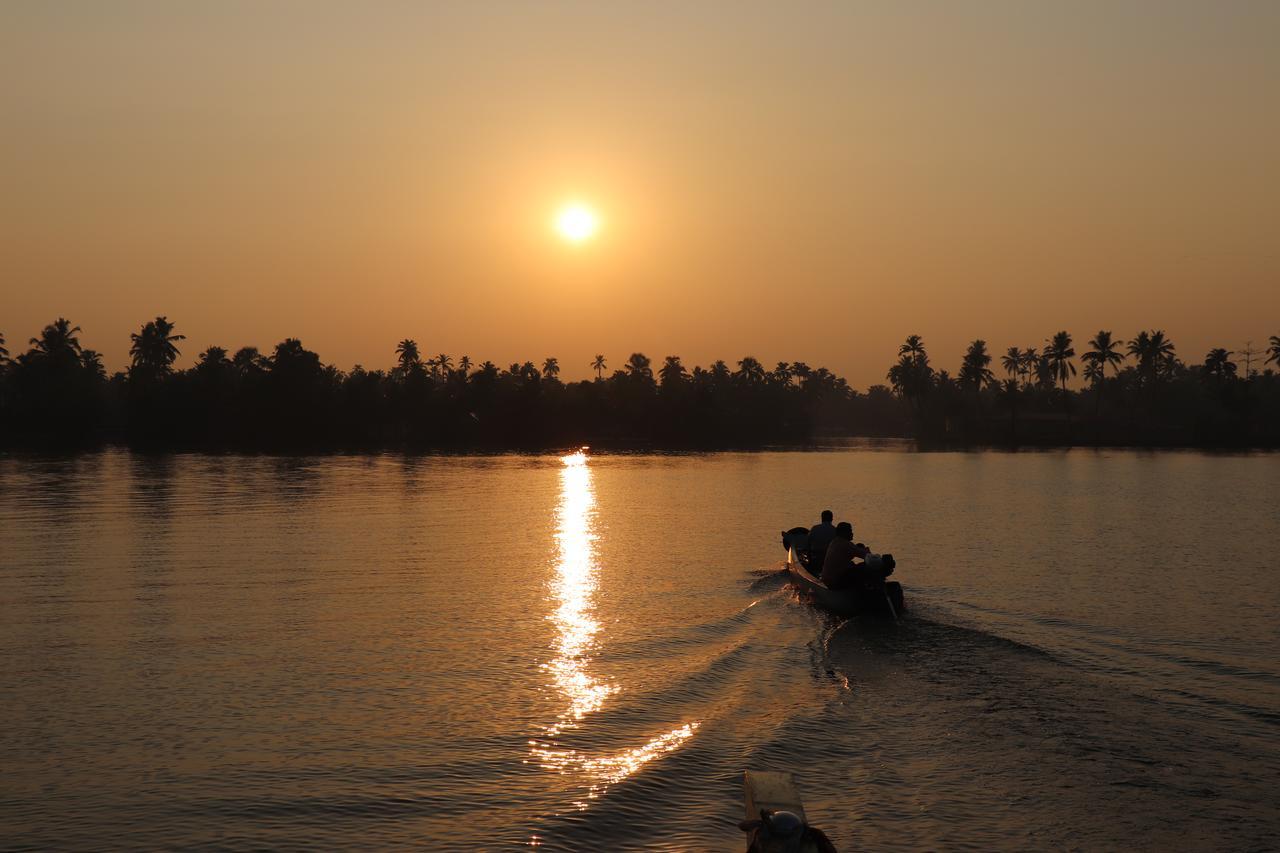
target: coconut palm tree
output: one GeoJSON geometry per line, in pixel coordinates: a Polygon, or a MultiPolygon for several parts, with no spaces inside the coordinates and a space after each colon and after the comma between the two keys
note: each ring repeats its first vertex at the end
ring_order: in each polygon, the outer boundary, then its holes
{"type": "Polygon", "coordinates": [[[898,354],[900,358],[904,356],[908,357],[913,361],[917,362],[922,360],[927,362],[927,354],[925,350],[921,336],[913,334],[907,337],[903,345],[900,346],[898,354]]]}
{"type": "Polygon", "coordinates": [[[970,389],[976,395],[982,387],[991,385],[995,383],[994,373],[988,368],[993,358],[987,351],[986,342],[980,338],[970,344],[963,359],[958,378],[962,386],[970,389]]]}
{"type": "Polygon", "coordinates": [[[9,352],[5,346],[5,339],[3,333],[0,333],[0,364],[3,364],[9,361],[9,352]]]}
{"type": "Polygon", "coordinates": [[[782,361],[778,361],[770,377],[778,383],[784,385],[790,385],[792,378],[792,371],[789,363],[782,361]]]}
{"type": "Polygon", "coordinates": [[[1020,376],[1022,372],[1023,360],[1021,350],[1015,346],[1010,346],[1001,359],[1001,364],[1011,379],[1015,379],[1020,376]]]}
{"type": "Polygon", "coordinates": [[[232,366],[226,349],[218,346],[210,346],[198,356],[196,367],[197,371],[207,371],[223,369],[232,366]]]}
{"type": "Polygon", "coordinates": [[[421,359],[418,345],[411,339],[403,339],[397,346],[395,350],[398,359],[400,372],[406,376],[412,372],[421,368],[421,359]]]}
{"type": "Polygon", "coordinates": [[[1080,356],[1085,366],[1084,377],[1092,383],[1095,394],[1095,417],[1098,413],[1106,368],[1111,365],[1117,372],[1125,357],[1118,349],[1122,342],[1113,339],[1110,331],[1101,330],[1088,342],[1091,349],[1080,356]]]}
{"type": "Polygon", "coordinates": [[[659,369],[659,377],[663,388],[674,388],[683,382],[688,375],[679,356],[672,355],[665,357],[663,366],[659,369]]]}
{"type": "Polygon", "coordinates": [[[449,371],[453,366],[452,360],[447,354],[439,353],[434,360],[435,369],[433,376],[443,375],[447,377],[449,371]]]}
{"type": "Polygon", "coordinates": [[[256,347],[247,346],[239,349],[232,358],[232,364],[242,375],[266,370],[269,364],[256,347]]]}
{"type": "Polygon", "coordinates": [[[560,371],[558,360],[554,357],[547,357],[544,361],[542,367],[542,375],[544,379],[551,380],[556,379],[560,371]]]}
{"type": "Polygon", "coordinates": [[[80,354],[80,362],[84,369],[90,373],[95,379],[106,380],[106,372],[102,360],[101,354],[94,350],[90,349],[83,349],[80,354]]]}
{"type": "Polygon", "coordinates": [[[652,380],[653,375],[652,372],[650,359],[642,353],[632,353],[625,366],[626,373],[633,377],[642,377],[652,380]]]}
{"type": "Polygon", "coordinates": [[[1234,362],[1230,361],[1230,356],[1235,354],[1222,348],[1216,348],[1209,351],[1205,359],[1203,367],[1203,374],[1207,380],[1222,381],[1236,377],[1238,368],[1234,362]]]}
{"type": "Polygon", "coordinates": [[[1269,345],[1266,352],[1268,356],[1264,364],[1275,362],[1280,366],[1280,336],[1272,335],[1269,339],[1269,345]]]}
{"type": "Polygon", "coordinates": [[[810,366],[803,362],[793,362],[790,366],[790,371],[792,375],[802,381],[810,375],[811,371],[810,366]]]}
{"type": "Polygon", "coordinates": [[[53,323],[46,326],[39,337],[29,339],[32,350],[30,355],[57,363],[80,360],[81,347],[77,335],[82,329],[78,326],[72,327],[69,320],[60,317],[53,323]]]}
{"type": "Polygon", "coordinates": [[[469,374],[473,363],[472,362],[468,355],[463,355],[458,362],[458,368],[465,377],[469,374]]]}
{"type": "Polygon", "coordinates": [[[1112,367],[1114,372],[1118,372],[1119,366],[1125,359],[1125,355],[1118,350],[1122,342],[1118,340],[1114,340],[1110,331],[1101,330],[1088,343],[1091,349],[1081,356],[1082,361],[1086,363],[1097,363],[1101,369],[1101,374],[1105,379],[1105,371],[1108,366],[1112,367]]]}
{"type": "Polygon", "coordinates": [[[1076,368],[1072,360],[1075,356],[1071,335],[1065,331],[1060,331],[1054,335],[1048,346],[1045,354],[1050,366],[1052,374],[1060,382],[1065,409],[1070,431],[1070,412],[1065,384],[1068,377],[1076,375],[1076,368]]]}
{"type": "Polygon", "coordinates": [[[1142,330],[1128,345],[1128,353],[1137,357],[1139,373],[1148,385],[1152,384],[1163,375],[1171,374],[1176,363],[1175,348],[1172,342],[1166,338],[1163,330],[1155,330],[1149,333],[1142,330]]]}
{"type": "Polygon", "coordinates": [[[591,364],[591,368],[595,370],[597,374],[597,381],[601,381],[602,377],[602,373],[606,368],[606,363],[605,356],[601,354],[597,354],[591,364]]]}
{"type": "Polygon", "coordinates": [[[762,382],[765,377],[765,370],[762,364],[755,357],[747,356],[738,362],[739,369],[735,374],[736,377],[749,384],[756,384],[762,382]]]}
{"type": "Polygon", "coordinates": [[[139,333],[131,334],[132,372],[151,377],[159,377],[171,373],[172,365],[180,353],[175,342],[186,339],[184,335],[173,334],[174,325],[163,316],[158,316],[155,320],[145,324],[139,333]]]}
{"type": "Polygon", "coordinates": [[[1022,361],[1022,373],[1024,380],[1024,387],[1028,387],[1031,383],[1031,376],[1039,364],[1040,358],[1036,347],[1029,347],[1022,351],[1021,357],[1022,361]]]}

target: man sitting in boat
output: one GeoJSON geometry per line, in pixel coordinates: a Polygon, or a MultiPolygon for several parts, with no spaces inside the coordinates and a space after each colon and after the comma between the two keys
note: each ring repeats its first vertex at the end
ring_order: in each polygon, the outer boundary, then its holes
{"type": "Polygon", "coordinates": [[[812,565],[822,565],[822,561],[829,544],[836,538],[836,528],[832,524],[834,516],[832,511],[828,509],[821,512],[821,522],[810,529],[807,546],[812,565]]]}
{"type": "Polygon", "coordinates": [[[834,528],[835,535],[826,549],[821,571],[820,580],[830,589],[835,590],[850,587],[854,580],[854,570],[853,559],[859,552],[853,542],[853,528],[849,522],[842,522],[834,528]]]}

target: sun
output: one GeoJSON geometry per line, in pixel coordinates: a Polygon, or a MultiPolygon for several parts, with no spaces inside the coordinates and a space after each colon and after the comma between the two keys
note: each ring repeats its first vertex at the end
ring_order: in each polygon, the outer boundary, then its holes
{"type": "Polygon", "coordinates": [[[564,205],[558,212],[555,219],[555,228],[562,238],[571,243],[582,243],[594,237],[599,229],[599,218],[593,209],[580,202],[575,202],[564,205]]]}

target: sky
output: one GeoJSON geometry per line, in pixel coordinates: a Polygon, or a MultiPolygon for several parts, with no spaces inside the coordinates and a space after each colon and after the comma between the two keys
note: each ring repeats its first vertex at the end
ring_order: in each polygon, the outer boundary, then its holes
{"type": "Polygon", "coordinates": [[[0,329],[14,354],[55,317],[68,316],[113,370],[126,366],[130,331],[163,314],[184,334],[182,367],[208,345],[270,347],[293,336],[337,366],[390,367],[398,340],[414,338],[423,352],[499,363],[557,357],[565,379],[587,378],[596,352],[619,368],[631,352],[682,356],[687,366],[750,356],[828,366],[860,389],[882,381],[903,337],[922,334],[935,365],[954,370],[968,341],[981,337],[995,354],[1070,330],[1079,351],[1099,328],[1128,339],[1142,329],[1165,329],[1186,361],[1199,362],[1214,345],[1236,350],[1280,331],[1280,2],[1099,2],[573,3],[5,2],[0,10],[0,329]],[[572,199],[592,206],[602,225],[593,239],[570,245],[551,228],[557,209],[572,199]]]}

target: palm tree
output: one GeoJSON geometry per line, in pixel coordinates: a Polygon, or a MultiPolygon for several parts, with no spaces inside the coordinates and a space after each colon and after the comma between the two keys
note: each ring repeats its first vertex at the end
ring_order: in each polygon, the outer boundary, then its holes
{"type": "Polygon", "coordinates": [[[1074,364],[1071,360],[1075,355],[1070,334],[1065,331],[1060,331],[1054,335],[1046,351],[1046,357],[1049,362],[1052,374],[1057,378],[1061,385],[1063,399],[1068,421],[1068,430],[1070,430],[1070,412],[1065,385],[1068,375],[1075,376],[1077,371],[1074,364]]]}
{"type": "Polygon", "coordinates": [[[551,380],[556,379],[560,371],[558,360],[554,357],[547,357],[544,361],[542,367],[542,375],[544,379],[551,380]]]}
{"type": "Polygon", "coordinates": [[[1204,376],[1208,379],[1220,381],[1236,377],[1238,368],[1234,362],[1230,361],[1230,356],[1235,354],[1222,348],[1214,348],[1206,356],[1203,368],[1204,376]]]}
{"type": "Polygon", "coordinates": [[[1023,359],[1021,351],[1018,347],[1012,346],[1007,349],[1006,353],[1001,359],[1002,366],[1011,379],[1015,379],[1022,374],[1023,359]]]}
{"type": "Polygon", "coordinates": [[[810,366],[803,362],[793,362],[790,367],[791,374],[802,381],[810,375],[811,371],[810,366]]]}
{"type": "Polygon", "coordinates": [[[1172,375],[1177,363],[1174,344],[1167,338],[1162,330],[1156,330],[1151,334],[1150,345],[1154,357],[1156,373],[1167,376],[1172,375]]]}
{"type": "Polygon", "coordinates": [[[790,385],[792,378],[792,371],[788,362],[782,361],[777,362],[774,370],[771,375],[772,379],[782,385],[790,385]]]}
{"type": "Polygon", "coordinates": [[[131,334],[130,354],[132,358],[132,370],[147,376],[156,377],[166,375],[171,371],[172,365],[180,353],[174,342],[186,339],[184,335],[173,334],[174,325],[163,316],[158,316],[155,320],[145,324],[139,333],[131,334]]]}
{"type": "Polygon", "coordinates": [[[972,342],[963,358],[960,372],[958,377],[962,386],[967,387],[976,394],[980,391],[982,387],[994,384],[995,380],[994,375],[988,366],[992,359],[986,348],[986,341],[979,339],[972,342]]]}
{"type": "Polygon", "coordinates": [[[1137,357],[1139,372],[1146,384],[1151,385],[1161,376],[1172,372],[1176,363],[1175,348],[1172,342],[1166,338],[1162,330],[1155,330],[1149,333],[1142,330],[1128,345],[1128,353],[1137,357]]]}
{"type": "Polygon", "coordinates": [[[710,372],[714,383],[722,383],[730,378],[731,373],[726,363],[722,360],[718,360],[713,363],[710,372]]]}
{"type": "Polygon", "coordinates": [[[33,348],[32,354],[38,358],[42,357],[54,362],[78,361],[81,351],[81,346],[76,335],[82,329],[78,326],[72,327],[67,319],[60,317],[53,323],[45,327],[39,338],[30,338],[30,344],[33,348]]]}
{"type": "Polygon", "coordinates": [[[260,353],[256,347],[248,346],[239,348],[232,358],[232,365],[242,374],[264,371],[268,365],[267,361],[260,353]]]}
{"type": "Polygon", "coordinates": [[[683,365],[679,356],[672,355],[666,357],[663,365],[659,371],[659,377],[663,388],[674,388],[684,381],[687,376],[687,372],[683,365]]]}
{"type": "Polygon", "coordinates": [[[1269,346],[1267,350],[1268,357],[1263,364],[1275,362],[1280,366],[1280,336],[1272,335],[1269,339],[1269,346]]]}
{"type": "MultiPolygon", "coordinates": [[[[434,360],[436,370],[447,377],[449,371],[453,365],[452,360],[447,354],[439,353],[434,360]]],[[[433,371],[433,376],[439,375],[433,371]]]]}
{"type": "Polygon", "coordinates": [[[458,364],[458,368],[464,376],[468,375],[472,366],[472,361],[467,354],[460,358],[458,364]]]}
{"type": "Polygon", "coordinates": [[[591,364],[591,368],[595,370],[597,374],[597,381],[601,381],[603,369],[606,369],[606,363],[605,356],[601,354],[597,354],[591,364]]]}
{"type": "Polygon", "coordinates": [[[207,371],[220,369],[231,366],[226,349],[218,346],[211,346],[199,355],[196,367],[197,371],[207,371]]]}
{"type": "Polygon", "coordinates": [[[1024,387],[1029,386],[1032,372],[1039,365],[1040,358],[1036,347],[1028,347],[1021,353],[1022,363],[1022,372],[1024,379],[1024,387]]]}
{"type": "Polygon", "coordinates": [[[626,373],[633,377],[643,377],[651,380],[653,375],[652,372],[650,359],[642,353],[632,353],[625,366],[626,373]]]}
{"type": "Polygon", "coordinates": [[[83,349],[80,354],[80,361],[82,366],[95,378],[101,380],[106,380],[106,374],[101,354],[94,350],[90,349],[83,349]]]}
{"type": "Polygon", "coordinates": [[[3,333],[0,333],[0,364],[3,364],[9,361],[9,352],[5,346],[5,339],[3,333]]]}
{"type": "Polygon", "coordinates": [[[765,377],[765,370],[762,364],[755,357],[747,356],[738,362],[739,369],[735,374],[736,377],[750,384],[755,384],[763,381],[765,377]]]}
{"type": "Polygon", "coordinates": [[[411,339],[403,339],[397,346],[395,350],[399,363],[399,368],[402,374],[407,375],[421,367],[421,359],[418,345],[411,339]]]}
{"type": "Polygon", "coordinates": [[[927,361],[927,357],[921,336],[913,334],[907,337],[903,345],[900,346],[898,354],[900,358],[905,356],[910,358],[913,362],[922,360],[927,361]]]}
{"type": "Polygon", "coordinates": [[[1118,373],[1119,365],[1126,357],[1118,351],[1121,341],[1113,340],[1111,331],[1100,330],[1093,339],[1088,342],[1091,349],[1082,354],[1081,358],[1086,367],[1085,378],[1091,381],[1095,392],[1095,417],[1100,405],[1101,392],[1107,366],[1112,366],[1118,373]]]}

